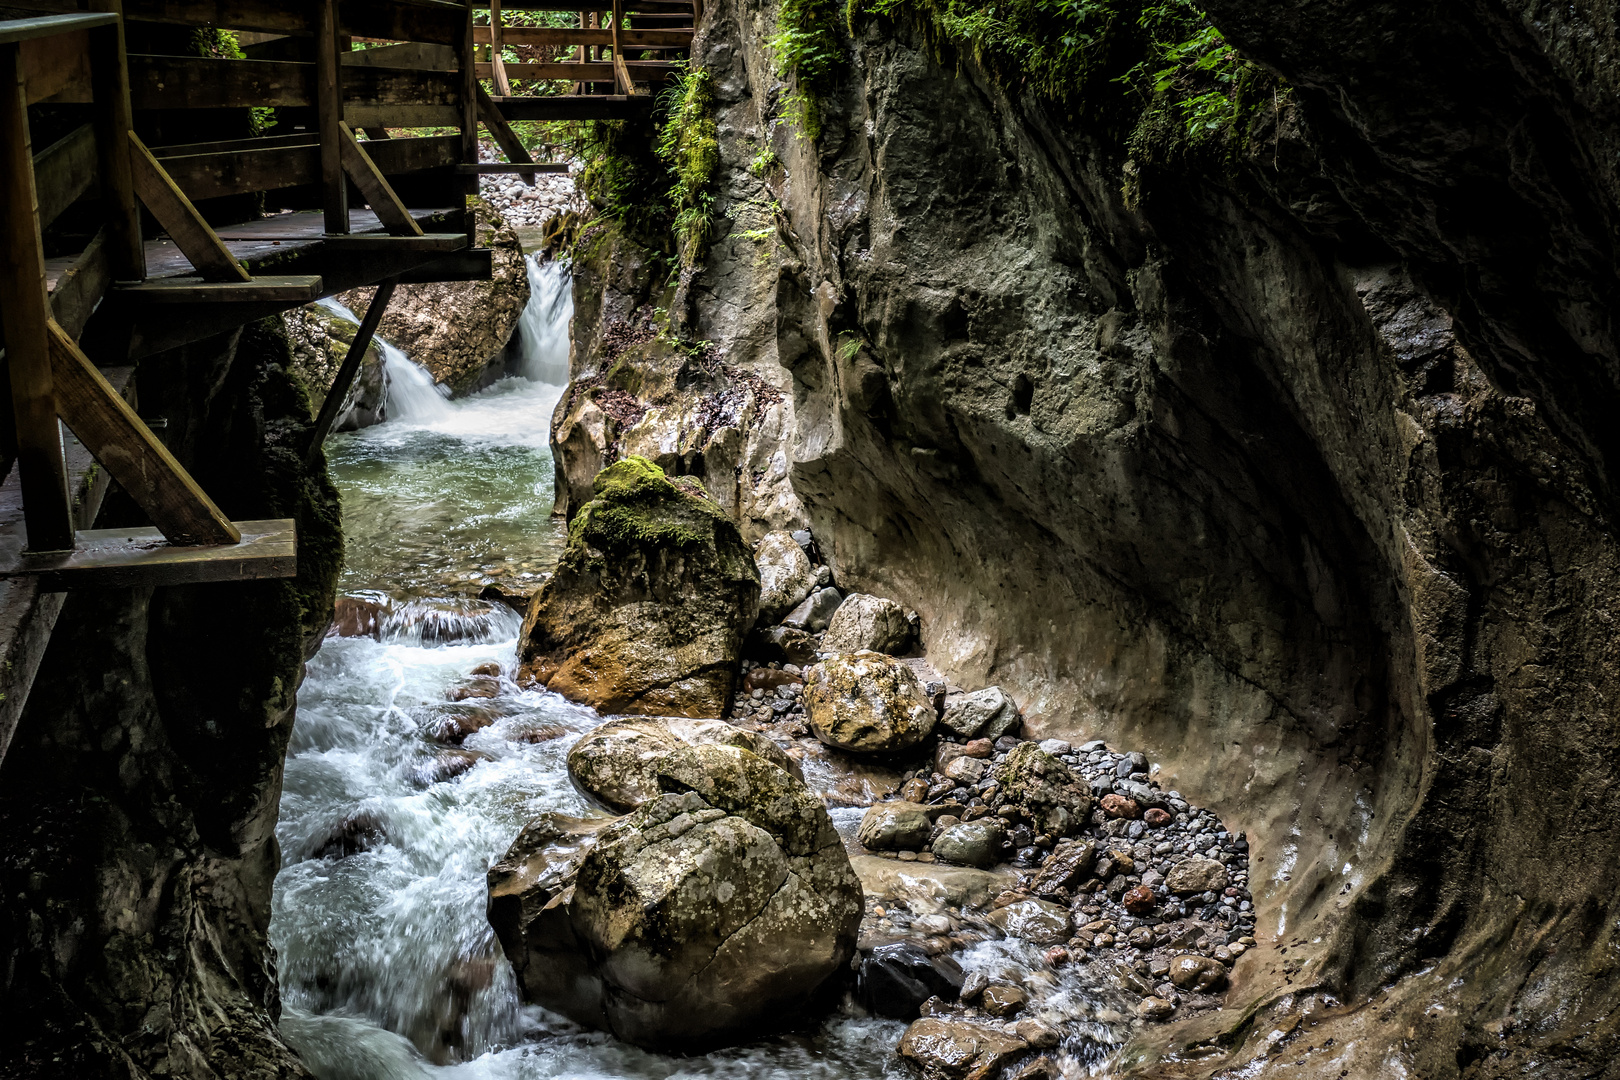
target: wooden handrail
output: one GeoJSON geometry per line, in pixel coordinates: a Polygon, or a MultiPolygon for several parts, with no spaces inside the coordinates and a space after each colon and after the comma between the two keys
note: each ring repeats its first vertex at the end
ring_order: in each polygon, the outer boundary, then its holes
{"type": "Polygon", "coordinates": [[[69,33],[75,33],[99,27],[115,24],[118,20],[116,14],[100,13],[50,15],[32,18],[0,21],[0,45],[7,45],[35,39],[69,33]]]}

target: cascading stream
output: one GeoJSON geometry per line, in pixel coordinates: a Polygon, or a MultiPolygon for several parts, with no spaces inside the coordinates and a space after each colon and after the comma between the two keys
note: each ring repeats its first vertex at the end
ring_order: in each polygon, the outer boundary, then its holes
{"type": "Polygon", "coordinates": [[[814,1039],[783,1037],[690,1060],[649,1054],[520,1003],[513,977],[485,918],[485,873],[527,821],[544,811],[589,812],[566,778],[566,750],[601,717],[552,693],[519,690],[511,681],[520,617],[504,604],[468,599],[487,585],[529,593],[560,553],[566,536],[552,517],[549,421],[566,376],[571,290],[566,268],[529,261],[532,298],[521,323],[521,373],[460,401],[444,399],[426,372],[389,345],[381,344],[389,376],[388,421],[329,439],[328,458],[343,499],[347,551],[338,628],[309,666],[288,757],[278,833],[284,861],[275,889],[271,936],[279,955],[284,1035],[321,1080],[396,1080],[413,1077],[478,1078],[736,1076],[851,1080],[904,1074],[893,1051],[901,1025],[854,1016],[833,1018],[814,1039]],[[494,664],[500,677],[472,675],[494,664]]]}

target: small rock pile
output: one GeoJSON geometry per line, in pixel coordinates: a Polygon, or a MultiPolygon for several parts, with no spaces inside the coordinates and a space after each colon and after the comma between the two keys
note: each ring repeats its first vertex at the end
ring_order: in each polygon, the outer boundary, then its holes
{"type": "MultiPolygon", "coordinates": [[[[520,174],[500,173],[480,176],[479,195],[496,208],[511,226],[525,228],[541,226],[552,215],[568,211],[583,212],[587,207],[586,201],[575,191],[575,173],[537,173],[534,185],[526,184],[520,174]]],[[[482,144],[480,157],[486,161],[504,160],[492,144],[482,144]]]]}

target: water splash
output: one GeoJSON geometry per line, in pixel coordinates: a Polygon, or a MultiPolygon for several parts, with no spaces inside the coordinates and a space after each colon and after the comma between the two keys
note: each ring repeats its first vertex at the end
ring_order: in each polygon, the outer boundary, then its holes
{"type": "Polygon", "coordinates": [[[573,313],[572,284],[569,265],[561,261],[542,263],[537,256],[529,255],[526,260],[531,297],[519,321],[518,330],[521,351],[520,374],[529,379],[556,386],[567,385],[569,374],[570,327],[573,313]]]}
{"type": "MultiPolygon", "coordinates": [[[[427,369],[412,361],[399,349],[377,334],[373,339],[382,357],[386,386],[385,419],[419,423],[427,423],[447,417],[451,410],[448,389],[437,384],[427,369]]],[[[331,314],[357,325],[360,321],[349,308],[332,298],[324,298],[316,302],[331,314]]]]}

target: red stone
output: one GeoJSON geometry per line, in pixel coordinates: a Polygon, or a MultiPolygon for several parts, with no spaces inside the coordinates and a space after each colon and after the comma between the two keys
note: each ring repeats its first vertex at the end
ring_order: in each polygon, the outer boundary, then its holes
{"type": "Polygon", "coordinates": [[[1047,963],[1054,968],[1062,966],[1068,963],[1071,957],[1068,949],[1062,946],[1057,946],[1048,950],[1045,955],[1047,963]]]}
{"type": "Polygon", "coordinates": [[[748,672],[743,678],[744,690],[750,692],[756,689],[771,691],[782,685],[803,684],[801,678],[785,671],[761,667],[756,667],[748,672]]]}
{"type": "Polygon", "coordinates": [[[1159,828],[1171,824],[1174,819],[1170,813],[1160,808],[1150,808],[1144,815],[1145,823],[1152,827],[1159,828]]]}
{"type": "Polygon", "coordinates": [[[1120,795],[1110,793],[1101,799],[1101,808],[1110,818],[1123,818],[1134,819],[1139,816],[1139,808],[1135,801],[1120,795]]]}
{"type": "Polygon", "coordinates": [[[1121,902],[1127,911],[1135,915],[1140,915],[1149,913],[1156,907],[1157,899],[1152,889],[1146,886],[1135,886],[1124,893],[1121,902]]]}
{"type": "Polygon", "coordinates": [[[987,739],[974,739],[965,744],[963,751],[966,756],[979,759],[986,759],[991,757],[994,750],[993,743],[987,739]]]}

